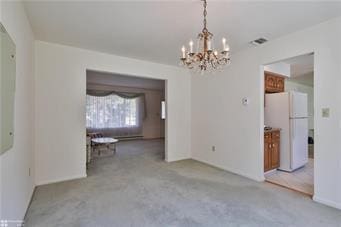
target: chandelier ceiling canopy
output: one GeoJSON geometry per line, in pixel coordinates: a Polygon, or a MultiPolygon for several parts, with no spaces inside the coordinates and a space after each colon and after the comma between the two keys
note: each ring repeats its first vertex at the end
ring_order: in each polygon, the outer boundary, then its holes
{"type": "Polygon", "coordinates": [[[194,42],[190,39],[188,51],[184,45],[181,50],[182,51],[181,64],[186,67],[194,70],[203,73],[207,71],[213,71],[217,69],[222,68],[222,66],[230,64],[230,46],[226,43],[226,39],[222,37],[222,50],[220,51],[214,49],[213,38],[213,34],[208,31],[207,26],[207,4],[206,0],[202,0],[203,2],[203,9],[204,7],[203,14],[204,18],[203,23],[203,27],[202,32],[198,34],[197,39],[197,44],[196,51],[194,51],[194,42]]]}

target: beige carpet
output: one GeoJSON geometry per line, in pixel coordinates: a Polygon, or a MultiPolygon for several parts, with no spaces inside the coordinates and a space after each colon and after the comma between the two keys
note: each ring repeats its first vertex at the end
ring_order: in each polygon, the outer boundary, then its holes
{"type": "Polygon", "coordinates": [[[212,226],[217,227],[224,226],[292,226],[340,226],[341,220],[341,211],[314,202],[308,196],[268,183],[256,182],[234,174],[191,160],[186,160],[168,163],[163,160],[164,148],[164,142],[160,140],[142,141],[119,142],[116,155],[111,155],[95,158],[89,166],[87,178],[47,185],[37,187],[25,220],[25,227],[84,227],[103,227],[124,226],[135,227],[182,226],[186,227],[197,226],[212,226]]]}

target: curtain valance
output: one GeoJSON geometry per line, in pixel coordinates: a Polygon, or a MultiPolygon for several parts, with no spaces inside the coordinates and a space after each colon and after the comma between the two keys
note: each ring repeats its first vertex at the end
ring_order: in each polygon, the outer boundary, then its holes
{"type": "Polygon", "coordinates": [[[87,95],[96,96],[100,96],[100,97],[112,95],[116,95],[123,98],[130,99],[131,99],[144,96],[146,95],[143,93],[137,93],[123,92],[111,91],[99,90],[87,89],[87,95]]]}
{"type": "Polygon", "coordinates": [[[147,111],[146,102],[145,93],[139,93],[125,92],[111,91],[101,90],[87,89],[86,91],[87,95],[101,97],[103,97],[111,95],[116,95],[122,98],[127,99],[131,99],[140,98],[140,104],[142,109],[141,113],[142,113],[143,120],[144,119],[147,117],[147,111]]]}

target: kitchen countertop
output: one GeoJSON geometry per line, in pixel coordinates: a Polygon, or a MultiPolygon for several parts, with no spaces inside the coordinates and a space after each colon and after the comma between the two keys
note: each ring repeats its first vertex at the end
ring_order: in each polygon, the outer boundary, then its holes
{"type": "Polygon", "coordinates": [[[267,132],[281,131],[280,130],[282,129],[278,128],[273,128],[271,129],[266,130],[264,129],[265,134],[267,132]]]}

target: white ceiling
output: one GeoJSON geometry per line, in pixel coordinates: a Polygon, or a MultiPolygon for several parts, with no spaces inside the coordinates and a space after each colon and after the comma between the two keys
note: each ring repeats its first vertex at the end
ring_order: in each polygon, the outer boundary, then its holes
{"type": "Polygon", "coordinates": [[[299,56],[282,61],[290,65],[290,71],[291,71],[289,80],[295,82],[306,85],[311,86],[313,86],[314,82],[313,83],[314,69],[314,55],[312,54],[307,54],[309,55],[305,55],[299,56]]]}
{"type": "MultiPolygon", "coordinates": [[[[198,0],[185,1],[109,1],[105,2],[93,1],[25,1],[25,8],[37,39],[45,41],[54,42],[134,58],[175,65],[179,64],[180,49],[182,45],[187,43],[191,38],[195,38],[197,34],[202,28],[202,3],[198,0]]],[[[226,36],[233,52],[238,51],[249,46],[248,42],[263,36],[270,40],[288,34],[341,15],[341,2],[278,2],[212,1],[208,1],[208,28],[215,36],[215,45],[220,47],[220,39],[226,36]]]]}
{"type": "Polygon", "coordinates": [[[309,55],[305,55],[299,56],[282,61],[290,65],[290,76],[293,77],[298,77],[303,75],[310,74],[314,71],[314,55],[312,54],[307,54],[309,55]]]}
{"type": "Polygon", "coordinates": [[[165,84],[163,80],[149,79],[138,77],[129,76],[125,75],[115,74],[103,72],[92,71],[88,70],[87,73],[87,84],[93,84],[108,85],[126,87],[140,88],[147,89],[160,90],[164,90],[164,88],[165,84]]]}

